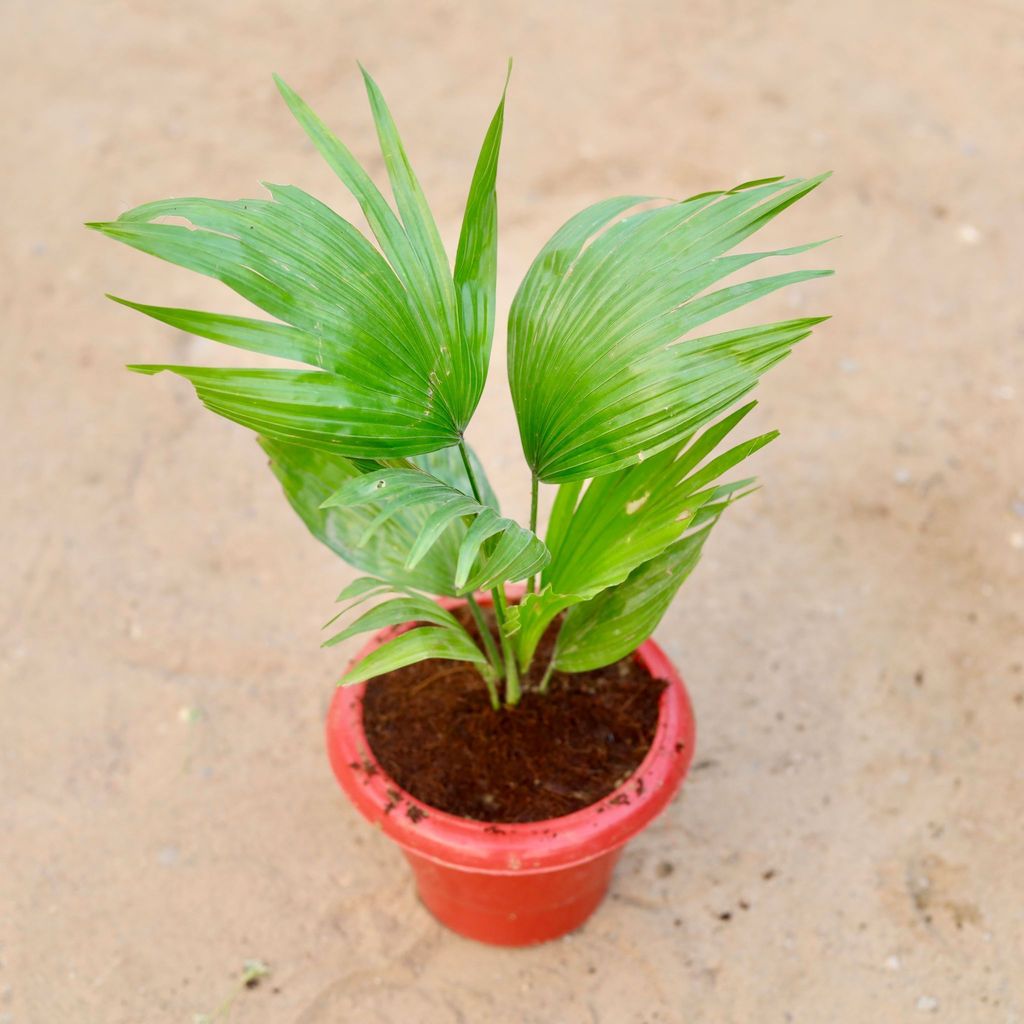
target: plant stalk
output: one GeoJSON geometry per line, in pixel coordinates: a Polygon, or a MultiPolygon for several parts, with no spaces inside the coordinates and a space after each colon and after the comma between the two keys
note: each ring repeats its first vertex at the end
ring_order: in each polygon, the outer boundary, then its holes
{"type": "MultiPolygon", "coordinates": [[[[503,658],[503,675],[505,679],[505,696],[506,704],[513,706],[517,704],[522,696],[515,655],[505,631],[505,625],[507,618],[507,605],[502,587],[493,587],[491,591],[503,658]]],[[[480,504],[484,504],[481,494],[464,441],[460,439],[459,450],[474,497],[480,504]]]]}
{"type": "Polygon", "coordinates": [[[479,504],[484,504],[481,494],[464,441],[460,439],[458,447],[471,488],[474,497],[479,504]]]}
{"type": "MultiPolygon", "coordinates": [[[[530,528],[531,532],[536,535],[537,530],[539,495],[539,480],[536,472],[531,472],[531,495],[530,528]]],[[[536,574],[532,574],[527,581],[527,593],[535,593],[537,580],[536,574]]]]}
{"type": "MultiPolygon", "coordinates": [[[[472,594],[466,596],[468,606],[477,625],[487,656],[498,679],[502,679],[504,672],[504,663],[482,611],[472,594]]],[[[489,693],[492,706],[496,711],[500,709],[500,700],[495,681],[482,674],[489,693]]]]}
{"type": "Polygon", "coordinates": [[[507,618],[507,604],[505,596],[501,588],[495,587],[492,592],[495,602],[494,606],[499,628],[501,642],[504,655],[506,672],[505,689],[506,705],[513,706],[518,704],[522,695],[516,658],[511,642],[505,632],[504,625],[507,618]]]}
{"type": "Polygon", "coordinates": [[[548,691],[549,685],[554,669],[555,661],[555,657],[553,653],[539,685],[539,692],[545,695],[548,691]]]}

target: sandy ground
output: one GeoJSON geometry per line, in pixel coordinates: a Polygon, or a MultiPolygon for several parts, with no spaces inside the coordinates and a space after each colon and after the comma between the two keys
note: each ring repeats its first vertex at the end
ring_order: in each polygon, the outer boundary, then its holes
{"type": "MultiPolygon", "coordinates": [[[[228,1009],[232,1024],[832,1022],[1018,1022],[1024,1019],[1024,654],[1021,625],[1024,524],[1021,120],[1024,14],[1020,0],[637,4],[86,3],[9,1],[4,7],[2,357],[3,582],[1,598],[0,1024],[188,1024],[229,996],[247,958],[265,960],[271,974],[228,1009]],[[215,360],[211,348],[103,301],[102,291],[168,304],[237,308],[216,285],[116,246],[79,225],[164,195],[253,196],[259,179],[296,182],[347,211],[351,205],[291,121],[269,78],[280,70],[375,169],[379,167],[354,58],[370,66],[387,92],[448,239],[454,238],[472,161],[511,53],[516,58],[501,179],[503,309],[537,247],[565,217],[596,197],[627,191],[679,196],[768,174],[836,171],[832,181],[773,228],[769,242],[842,234],[827,253],[839,275],[763,305],[763,317],[830,310],[836,318],[761,387],[760,422],[784,433],[758,460],[765,487],[720,525],[702,567],[657,633],[690,682],[700,720],[699,760],[680,800],[626,853],[609,902],[579,934],[541,949],[507,952],[474,945],[444,931],[420,908],[399,855],[348,808],[327,770],[320,723],[345,651],[320,652],[318,630],[349,571],[303,533],[248,433],[203,412],[185,384],[128,376],[127,360],[215,360]]],[[[525,512],[526,486],[504,384],[500,329],[492,383],[471,432],[509,509],[525,512]]]]}

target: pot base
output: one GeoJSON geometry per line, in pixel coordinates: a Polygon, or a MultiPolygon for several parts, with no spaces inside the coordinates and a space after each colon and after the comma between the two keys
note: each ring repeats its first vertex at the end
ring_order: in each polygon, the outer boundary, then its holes
{"type": "Polygon", "coordinates": [[[438,864],[407,849],[402,850],[413,870],[421,901],[439,922],[465,937],[489,944],[503,946],[522,946],[540,943],[560,937],[580,927],[602,902],[621,852],[619,847],[583,863],[539,873],[495,874],[456,870],[438,864]]]}

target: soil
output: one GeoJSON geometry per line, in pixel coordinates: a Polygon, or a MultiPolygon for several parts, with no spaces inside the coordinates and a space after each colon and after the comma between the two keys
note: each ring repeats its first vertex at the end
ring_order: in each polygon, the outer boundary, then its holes
{"type": "MultiPolygon", "coordinates": [[[[574,674],[553,673],[547,694],[536,689],[553,650],[557,623],[541,641],[519,705],[494,711],[480,675],[472,665],[434,658],[371,680],[364,694],[364,725],[368,741],[383,770],[402,787],[422,802],[456,815],[496,823],[531,822],[563,816],[593,804],[622,784],[642,762],[653,741],[664,680],[654,679],[632,656],[599,670],[574,674]]],[[[477,632],[468,612],[456,612],[470,632],[477,632]]]]}

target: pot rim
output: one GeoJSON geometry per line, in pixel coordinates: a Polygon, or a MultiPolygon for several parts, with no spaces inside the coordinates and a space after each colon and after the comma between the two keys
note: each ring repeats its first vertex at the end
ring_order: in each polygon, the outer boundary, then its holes
{"type": "MultiPolygon", "coordinates": [[[[432,807],[412,796],[387,775],[372,752],[363,728],[362,708],[366,682],[335,690],[327,718],[326,735],[329,758],[337,779],[360,813],[408,852],[444,865],[488,874],[511,875],[555,870],[592,860],[624,845],[667,806],[682,782],[694,755],[695,725],[691,703],[681,677],[660,646],[648,638],[633,655],[654,676],[668,681],[661,698],[655,735],[645,758],[625,782],[598,802],[564,816],[525,823],[494,823],[461,817],[432,807]]],[[[380,631],[356,654],[353,664],[408,626],[396,626],[380,631]]],[[[438,602],[449,609],[464,604],[464,599],[444,598],[438,602]]],[[[519,598],[522,588],[508,588],[509,597],[519,598]]],[[[490,604],[490,594],[479,594],[480,604],[490,604]]]]}

